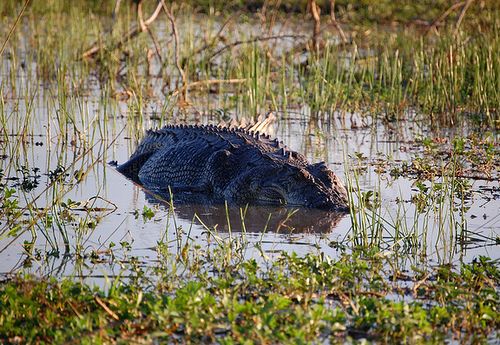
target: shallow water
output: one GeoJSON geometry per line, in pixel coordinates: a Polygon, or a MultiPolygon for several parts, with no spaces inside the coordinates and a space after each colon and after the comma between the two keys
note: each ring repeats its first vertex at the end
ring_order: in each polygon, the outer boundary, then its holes
{"type": "MultiPolygon", "coordinates": [[[[219,123],[225,102],[214,95],[192,100],[191,108],[181,111],[174,105],[174,114],[164,112],[168,105],[160,98],[163,81],[156,78],[150,80],[156,96],[146,101],[138,117],[133,99],[118,101],[111,98],[111,94],[100,89],[97,80],[86,81],[87,87],[70,97],[61,96],[54,85],[48,86],[36,81],[36,66],[29,64],[12,77],[10,73],[13,62],[6,56],[0,69],[0,87],[3,99],[2,110],[1,165],[6,185],[16,189],[22,207],[36,199],[33,205],[40,209],[48,207],[52,223],[38,219],[31,229],[10,237],[3,218],[0,225],[0,274],[6,274],[22,270],[41,275],[102,277],[120,273],[120,263],[135,255],[146,266],[157,261],[156,247],[159,241],[167,241],[171,250],[175,252],[189,239],[203,247],[210,245],[214,234],[226,239],[241,236],[250,242],[244,256],[262,261],[278,256],[281,251],[303,253],[320,251],[334,257],[341,251],[354,245],[375,243],[388,253],[399,252],[406,264],[437,264],[471,260],[480,255],[500,259],[499,245],[494,241],[500,237],[500,187],[498,181],[470,180],[472,196],[462,203],[456,199],[434,210],[419,213],[411,200],[418,192],[415,178],[390,176],[391,169],[422,155],[425,151],[416,138],[451,138],[469,134],[469,127],[435,131],[410,110],[406,117],[412,120],[385,124],[372,122],[371,118],[357,113],[313,114],[308,106],[283,109],[271,130],[292,149],[302,153],[312,162],[324,161],[344,182],[349,178],[362,191],[380,193],[381,208],[374,219],[311,210],[253,207],[243,211],[235,207],[174,204],[173,214],[169,202],[159,201],[117,172],[109,161],[125,162],[137,146],[137,135],[147,129],[165,124],[162,114],[178,123],[219,123]],[[360,221],[383,225],[374,232],[382,231],[377,240],[370,233],[360,234],[353,230],[353,223],[360,221]],[[54,198],[79,202],[66,209],[52,208],[54,198]],[[63,183],[50,183],[59,166],[67,170],[63,183]],[[103,256],[103,260],[92,261],[85,257],[93,251],[103,256]],[[84,220],[95,221],[96,227],[78,228],[84,220]],[[155,212],[150,220],[141,215],[146,208],[155,212]],[[34,250],[28,254],[22,246],[34,242],[34,250]],[[452,206],[462,205],[467,209],[451,211],[452,206]],[[10,88],[13,77],[16,81],[17,89],[10,88]],[[56,219],[66,214],[68,219],[56,219]]],[[[290,23],[273,27],[267,35],[290,35],[299,31],[290,23]]],[[[182,33],[194,35],[203,31],[198,24],[180,23],[182,33]]],[[[283,40],[278,44],[272,40],[264,44],[285,51],[292,46],[290,40],[283,40]]],[[[242,25],[235,37],[247,36],[254,24],[242,25]]],[[[225,110],[228,117],[242,118],[242,109],[225,110]]],[[[24,209],[23,221],[30,222],[29,210],[24,209]]],[[[221,24],[215,21],[211,29],[218,30],[221,24]]],[[[497,167],[494,176],[500,176],[497,167]]]]}
{"type": "MultiPolygon", "coordinates": [[[[50,105],[54,100],[40,96],[31,114],[32,119],[26,121],[24,103],[11,100],[6,104],[7,114],[12,114],[7,121],[8,142],[3,142],[3,154],[7,156],[1,161],[5,177],[22,177],[19,167],[24,164],[28,169],[39,168],[38,186],[25,194],[27,201],[37,197],[36,206],[42,208],[51,205],[54,191],[46,174],[60,166],[69,167],[66,183],[73,181],[75,174],[85,171],[82,181],[66,192],[62,198],[82,202],[72,211],[81,218],[99,216],[99,221],[94,229],[78,230],[78,220],[65,224],[63,231],[54,225],[43,231],[39,220],[33,255],[27,255],[23,247],[23,241],[33,242],[33,233],[26,231],[16,238],[2,237],[0,241],[0,272],[4,274],[24,270],[40,275],[75,275],[99,277],[118,274],[121,268],[120,259],[80,263],[71,255],[65,257],[62,233],[68,233],[69,253],[94,251],[106,257],[111,243],[116,244],[113,255],[122,260],[136,255],[144,265],[155,262],[157,241],[167,240],[173,252],[189,238],[203,247],[208,245],[210,235],[218,234],[222,238],[243,236],[250,242],[244,256],[260,260],[276,257],[282,251],[303,253],[320,251],[334,257],[342,247],[348,248],[364,238],[355,236],[352,229],[352,219],[349,215],[335,214],[312,210],[293,210],[281,208],[250,207],[246,210],[232,207],[199,205],[175,205],[172,214],[169,202],[159,201],[117,172],[108,162],[113,160],[125,162],[137,144],[129,135],[134,124],[125,117],[118,117],[125,104],[112,102],[105,110],[97,97],[70,100],[75,106],[75,126],[67,124],[68,132],[66,138],[60,135],[57,106],[50,105]],[[141,214],[145,207],[154,210],[154,216],[148,221],[141,214]],[[23,123],[28,123],[28,135],[21,136],[23,123]],[[102,120],[104,111],[111,115],[106,121],[102,120]],[[11,156],[18,144],[17,157],[11,156]]],[[[500,234],[499,202],[498,181],[472,181],[473,198],[462,220],[455,211],[455,218],[451,220],[449,210],[444,207],[443,214],[431,213],[415,218],[415,206],[409,201],[415,192],[414,179],[400,177],[393,179],[388,172],[377,174],[374,166],[368,163],[377,159],[388,160],[394,164],[422,154],[421,149],[414,144],[414,137],[437,135],[418,122],[397,123],[397,130],[376,124],[355,128],[361,121],[359,114],[337,115],[327,120],[313,120],[306,108],[290,110],[287,115],[279,114],[274,128],[275,134],[291,148],[306,155],[311,162],[326,161],[331,169],[345,181],[347,171],[353,175],[353,169],[359,172],[359,186],[362,192],[380,191],[382,216],[388,224],[398,217],[402,219],[399,240],[390,224],[383,229],[381,247],[389,253],[396,250],[405,251],[407,263],[450,263],[471,260],[479,255],[500,258],[500,252],[494,241],[500,234]],[[405,250],[404,228],[417,227],[419,247],[405,250]],[[456,227],[450,226],[450,222],[463,221],[475,241],[457,241],[456,227]],[[361,154],[368,160],[358,160],[361,154]]],[[[213,119],[199,117],[186,122],[214,123],[213,119]]],[[[156,121],[144,121],[143,129],[157,126],[156,121]]],[[[7,180],[8,187],[19,184],[20,180],[7,180]]]]}

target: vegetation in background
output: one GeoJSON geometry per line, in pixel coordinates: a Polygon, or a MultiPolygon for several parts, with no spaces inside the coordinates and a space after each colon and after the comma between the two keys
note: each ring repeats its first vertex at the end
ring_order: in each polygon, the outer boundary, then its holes
{"type": "MultiPolygon", "coordinates": [[[[97,78],[101,85],[115,91],[117,96],[133,99],[141,112],[145,98],[176,99],[185,105],[201,90],[213,90],[220,95],[231,94],[222,98],[220,107],[255,117],[266,110],[279,110],[305,103],[311,107],[314,115],[331,114],[335,111],[359,111],[391,121],[408,117],[408,108],[425,115],[434,125],[451,125],[466,118],[491,128],[498,128],[500,96],[500,52],[498,10],[496,1],[481,1],[466,7],[454,7],[444,0],[430,4],[383,2],[369,5],[362,2],[336,3],[337,13],[335,20],[323,15],[318,37],[311,38],[321,49],[316,52],[310,41],[313,23],[304,6],[303,11],[287,22],[281,7],[270,3],[258,19],[241,12],[225,12],[202,14],[203,10],[218,3],[169,4],[168,16],[160,10],[154,13],[156,2],[145,1],[140,11],[144,23],[154,18],[142,29],[134,6],[124,1],[113,18],[113,9],[93,4],[72,6],[66,2],[53,0],[46,5],[32,4],[24,15],[23,27],[12,40],[4,73],[15,77],[20,67],[29,70],[34,62],[36,66],[36,76],[51,81],[66,79],[71,89],[84,90],[97,78]],[[345,42],[338,39],[341,31],[345,42]],[[271,34],[274,27],[280,34],[271,34]],[[385,25],[393,20],[396,25],[385,25]]],[[[6,1],[0,11],[7,22],[11,22],[18,9],[17,2],[6,1]]],[[[14,80],[6,79],[4,83],[15,84],[14,80]]]]}

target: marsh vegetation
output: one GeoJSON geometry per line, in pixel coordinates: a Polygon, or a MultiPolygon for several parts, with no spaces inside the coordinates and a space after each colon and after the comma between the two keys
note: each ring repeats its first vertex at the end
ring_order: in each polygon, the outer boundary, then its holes
{"type": "Polygon", "coordinates": [[[500,148],[498,140],[500,93],[500,7],[496,1],[369,2],[365,1],[133,1],[100,2],[51,0],[45,2],[6,0],[0,2],[0,231],[0,343],[126,342],[301,343],[343,343],[370,342],[440,343],[444,342],[493,343],[499,341],[500,243],[500,148]],[[281,208],[178,204],[175,197],[160,200],[117,173],[111,162],[125,163],[147,129],[172,124],[250,123],[271,112],[277,117],[271,132],[313,162],[324,161],[345,182],[349,193],[349,215],[281,208]]]}

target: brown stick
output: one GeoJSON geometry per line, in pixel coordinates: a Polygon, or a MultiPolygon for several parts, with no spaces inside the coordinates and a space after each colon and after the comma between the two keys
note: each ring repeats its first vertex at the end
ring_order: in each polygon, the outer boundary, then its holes
{"type": "Polygon", "coordinates": [[[460,7],[465,5],[466,3],[466,1],[462,1],[456,3],[451,6],[432,23],[427,30],[427,34],[428,33],[437,26],[441,22],[448,17],[451,13],[451,12],[460,7]]]}
{"type": "Polygon", "coordinates": [[[182,79],[183,86],[182,89],[183,90],[182,95],[182,100],[187,102],[187,79],[184,70],[180,64],[179,43],[179,39],[174,17],[172,11],[165,4],[164,0],[161,0],[162,7],[168,18],[171,24],[172,33],[174,37],[174,41],[175,61],[176,67],[182,79]]]}
{"type": "Polygon", "coordinates": [[[320,9],[318,5],[316,4],[316,0],[309,0],[308,2],[308,6],[311,13],[314,21],[314,25],[312,38],[312,42],[313,48],[315,52],[319,52],[320,44],[320,25],[321,27],[320,20],[320,9]]]}
{"type": "Polygon", "coordinates": [[[220,54],[224,51],[239,45],[252,43],[265,41],[277,39],[295,38],[293,39],[302,38],[307,38],[307,36],[305,35],[293,35],[288,34],[284,35],[280,35],[264,37],[258,37],[248,40],[240,41],[236,41],[229,44],[221,48],[212,54],[209,58],[209,60],[213,59],[215,57],[220,54]]]}
{"type": "Polygon", "coordinates": [[[347,43],[347,39],[345,34],[340,25],[337,21],[336,19],[334,10],[335,6],[335,0],[330,0],[330,18],[332,22],[332,23],[339,33],[340,36],[343,43],[347,43]]]}
{"type": "Polygon", "coordinates": [[[22,8],[8,34],[7,33],[7,37],[3,43],[0,49],[0,57],[1,57],[6,46],[8,41],[9,41],[11,36],[18,24],[30,0],[26,0],[23,7],[22,8]]]}
{"type": "Polygon", "coordinates": [[[413,296],[416,297],[417,297],[417,293],[420,286],[426,282],[430,276],[430,273],[426,273],[424,277],[420,280],[414,284],[413,289],[413,296]]]}
{"type": "Polygon", "coordinates": [[[155,48],[156,54],[161,64],[163,63],[162,59],[158,42],[156,38],[150,28],[145,23],[143,17],[142,10],[142,6],[143,0],[140,0],[137,5],[137,11],[140,27],[142,32],[147,32],[153,42],[155,48]]]}
{"type": "Polygon", "coordinates": [[[113,20],[117,18],[116,17],[118,13],[121,3],[121,0],[116,0],[115,5],[113,10],[112,15],[113,20]]]}
{"type": "Polygon", "coordinates": [[[455,35],[457,35],[460,25],[464,17],[467,10],[471,4],[472,4],[473,0],[467,0],[464,6],[463,7],[458,19],[456,23],[454,34],[455,35]]]}
{"type": "MultiPolygon", "coordinates": [[[[121,47],[124,43],[138,35],[143,32],[140,26],[130,29],[128,33],[125,34],[124,38],[113,46],[110,47],[110,49],[116,49],[121,47]]],[[[100,44],[96,42],[88,49],[82,54],[82,58],[92,58],[103,48],[100,44]]],[[[160,0],[154,12],[148,19],[143,21],[143,23],[146,27],[153,23],[161,11],[162,7],[162,4],[160,0]]]]}
{"type": "Polygon", "coordinates": [[[113,319],[118,320],[119,320],[119,318],[116,313],[115,313],[99,298],[96,294],[95,299],[95,301],[110,315],[113,319]]]}
{"type": "Polygon", "coordinates": [[[142,12],[142,6],[143,0],[139,0],[137,4],[137,13],[139,21],[139,25],[141,29],[142,32],[146,32],[147,31],[147,27],[144,22],[142,12]]]}

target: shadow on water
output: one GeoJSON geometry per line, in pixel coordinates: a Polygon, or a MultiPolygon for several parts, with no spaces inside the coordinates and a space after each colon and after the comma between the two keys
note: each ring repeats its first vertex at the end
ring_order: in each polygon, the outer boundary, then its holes
{"type": "MultiPolygon", "coordinates": [[[[264,232],[272,232],[288,234],[293,233],[331,233],[339,223],[347,214],[343,212],[337,212],[300,208],[296,209],[283,207],[255,206],[249,205],[245,207],[240,207],[218,203],[205,195],[186,193],[180,193],[173,196],[174,211],[176,216],[187,221],[193,221],[200,225],[223,232],[234,231],[243,231],[255,233],[264,232]]],[[[171,195],[155,194],[143,189],[148,203],[161,205],[167,207],[171,207],[171,195]]]]}

